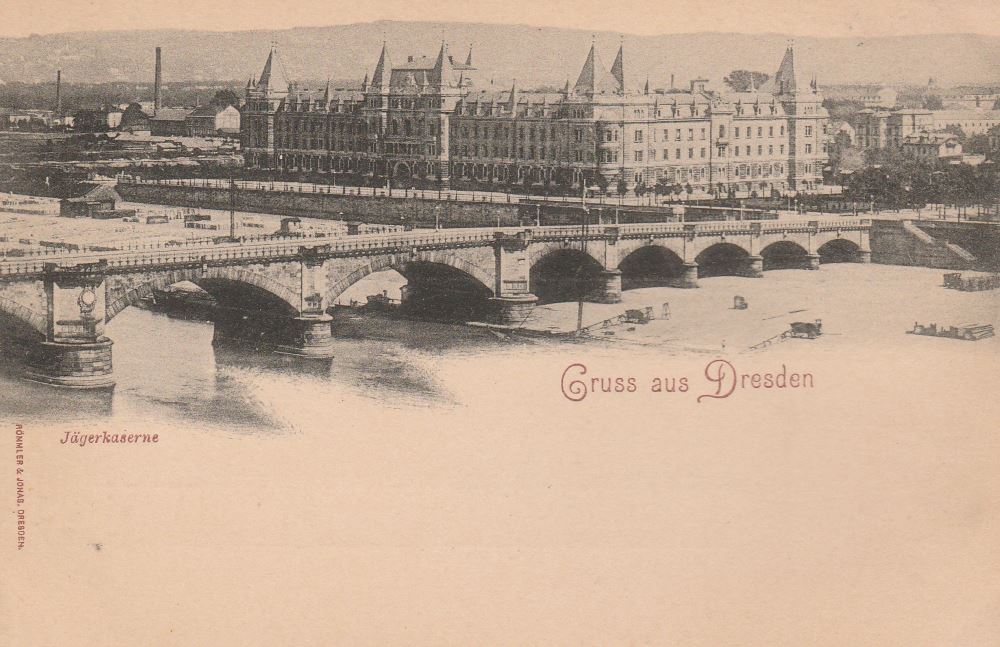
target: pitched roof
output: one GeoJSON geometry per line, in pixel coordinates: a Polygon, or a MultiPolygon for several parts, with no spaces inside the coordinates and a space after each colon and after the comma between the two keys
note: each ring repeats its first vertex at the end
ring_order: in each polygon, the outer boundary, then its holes
{"type": "Polygon", "coordinates": [[[149,119],[152,121],[183,121],[193,110],[185,108],[161,108],[149,119]]]}
{"type": "Polygon", "coordinates": [[[580,94],[589,94],[612,93],[616,92],[618,88],[618,82],[607,70],[597,53],[594,45],[592,44],[586,60],[575,85],[574,92],[580,94]]]}
{"type": "Polygon", "coordinates": [[[611,73],[618,83],[618,91],[624,92],[624,84],[623,57],[623,47],[621,45],[611,68],[611,73]]]}
{"type": "Polygon", "coordinates": [[[376,88],[384,88],[388,87],[392,68],[390,57],[386,44],[384,42],[378,62],[373,73],[371,81],[371,87],[376,88]]]}

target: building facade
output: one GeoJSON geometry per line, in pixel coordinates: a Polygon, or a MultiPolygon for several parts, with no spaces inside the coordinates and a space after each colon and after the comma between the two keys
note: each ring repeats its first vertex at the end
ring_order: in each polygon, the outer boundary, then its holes
{"type": "Polygon", "coordinates": [[[232,105],[220,106],[209,105],[197,108],[189,113],[185,118],[187,135],[197,137],[234,136],[240,134],[240,111],[232,105]]]}
{"type": "Polygon", "coordinates": [[[948,133],[938,132],[925,132],[906,136],[900,145],[903,153],[913,158],[926,161],[961,161],[963,148],[957,137],[948,133]]]}
{"type": "Polygon", "coordinates": [[[987,134],[993,128],[1000,125],[1000,111],[948,110],[904,109],[894,111],[867,109],[859,112],[855,117],[853,125],[856,132],[856,143],[862,148],[871,149],[898,148],[909,137],[932,132],[941,131],[949,127],[962,129],[966,136],[987,134]]]}
{"type": "Polygon", "coordinates": [[[384,45],[370,80],[367,76],[360,90],[305,90],[280,78],[273,48],[259,79],[248,83],[240,130],[247,168],[370,176],[375,181],[502,188],[510,185],[578,188],[583,184],[616,190],[667,183],[718,195],[736,191],[763,193],[814,190],[821,182],[826,152],[828,118],[817,83],[802,81],[795,72],[793,48],[787,48],[774,79],[765,87],[725,95],[706,89],[706,80],[694,80],[686,91],[653,92],[625,88],[624,54],[621,48],[610,70],[606,68],[592,45],[576,83],[556,92],[521,90],[516,85],[500,91],[479,87],[471,50],[463,63],[455,61],[443,43],[435,58],[413,58],[394,66],[384,45]]]}

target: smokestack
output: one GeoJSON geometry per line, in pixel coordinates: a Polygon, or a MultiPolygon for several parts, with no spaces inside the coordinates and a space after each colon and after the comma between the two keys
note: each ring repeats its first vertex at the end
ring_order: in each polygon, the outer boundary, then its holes
{"type": "Polygon", "coordinates": [[[670,79],[670,89],[673,90],[674,88],[674,74],[671,74],[670,79]]]}
{"type": "Polygon", "coordinates": [[[56,85],[56,111],[57,115],[61,115],[61,70],[57,70],[56,85]]]}
{"type": "Polygon", "coordinates": [[[160,110],[161,106],[161,47],[155,47],[155,67],[154,90],[154,114],[160,110]]]}

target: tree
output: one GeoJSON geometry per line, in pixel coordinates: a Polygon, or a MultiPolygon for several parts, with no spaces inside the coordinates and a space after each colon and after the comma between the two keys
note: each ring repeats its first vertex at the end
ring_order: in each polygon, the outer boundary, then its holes
{"type": "Polygon", "coordinates": [[[989,136],[982,134],[976,134],[967,138],[963,145],[964,151],[965,153],[987,155],[991,152],[989,136]]]}
{"type": "Polygon", "coordinates": [[[964,143],[967,138],[966,134],[962,128],[956,124],[951,124],[944,127],[943,132],[949,133],[954,135],[958,137],[959,141],[964,143]]]}
{"type": "Polygon", "coordinates": [[[750,90],[752,81],[754,87],[758,88],[770,78],[770,75],[762,72],[741,69],[731,71],[722,81],[735,92],[744,92],[750,90]]]}
{"type": "Polygon", "coordinates": [[[620,174],[618,179],[617,186],[617,191],[618,195],[624,196],[627,191],[627,183],[625,179],[624,174],[620,174]]]}
{"type": "Polygon", "coordinates": [[[239,95],[231,89],[226,89],[218,90],[210,101],[211,105],[220,107],[229,106],[239,107],[240,103],[241,103],[239,95]]]}
{"type": "Polygon", "coordinates": [[[607,178],[601,174],[597,174],[595,181],[598,188],[601,194],[606,194],[609,187],[609,183],[607,178]]]}

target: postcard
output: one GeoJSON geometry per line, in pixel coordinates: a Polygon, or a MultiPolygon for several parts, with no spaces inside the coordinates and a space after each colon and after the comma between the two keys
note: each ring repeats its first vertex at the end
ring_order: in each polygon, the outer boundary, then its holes
{"type": "Polygon", "coordinates": [[[1000,163],[1000,6],[986,2],[754,2],[739,6],[690,2],[314,2],[53,2],[6,4],[0,34],[0,423],[4,430],[0,644],[30,647],[441,645],[883,646],[1000,644],[1000,163]]]}

